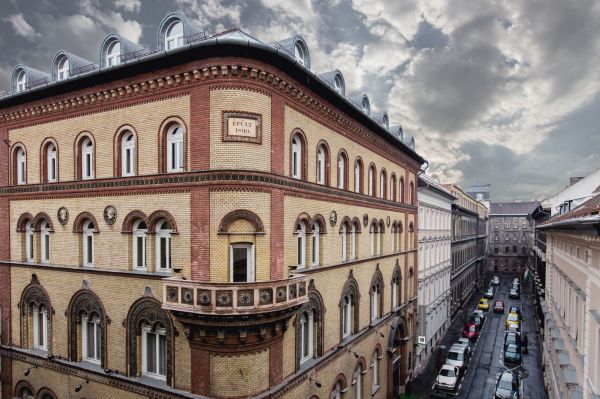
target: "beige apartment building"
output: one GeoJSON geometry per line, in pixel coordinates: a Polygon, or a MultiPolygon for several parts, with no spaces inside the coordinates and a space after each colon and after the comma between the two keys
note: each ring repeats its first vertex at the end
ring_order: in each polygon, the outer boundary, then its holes
{"type": "Polygon", "coordinates": [[[177,12],[167,15],[160,25],[156,50],[144,48],[113,34],[101,44],[99,65],[63,51],[56,53],[50,74],[21,65],[14,69],[11,95],[0,100],[0,137],[7,145],[0,157],[0,241],[1,377],[2,395],[40,399],[87,398],[387,398],[403,390],[413,370],[417,298],[417,176],[424,159],[415,152],[412,138],[404,139],[401,128],[390,128],[387,113],[374,114],[367,95],[346,96],[344,78],[340,70],[317,75],[311,69],[309,47],[299,35],[270,46],[237,29],[209,36],[177,12]]]}
{"type": "Polygon", "coordinates": [[[546,301],[542,305],[545,315],[543,359],[545,383],[550,399],[575,398],[595,399],[600,397],[600,202],[600,193],[599,186],[589,199],[573,209],[565,209],[538,227],[547,236],[546,259],[546,301]]]}

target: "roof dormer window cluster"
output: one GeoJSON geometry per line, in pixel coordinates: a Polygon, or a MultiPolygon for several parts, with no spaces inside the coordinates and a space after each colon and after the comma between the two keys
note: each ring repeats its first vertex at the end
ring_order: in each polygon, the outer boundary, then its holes
{"type": "Polygon", "coordinates": [[[108,47],[105,56],[106,60],[105,62],[106,66],[111,66],[120,64],[121,48],[121,43],[117,40],[113,40],[108,47]]]}
{"type": "Polygon", "coordinates": [[[165,49],[170,50],[184,46],[183,45],[183,25],[180,20],[176,19],[170,24],[166,32],[165,37],[165,49]]]}

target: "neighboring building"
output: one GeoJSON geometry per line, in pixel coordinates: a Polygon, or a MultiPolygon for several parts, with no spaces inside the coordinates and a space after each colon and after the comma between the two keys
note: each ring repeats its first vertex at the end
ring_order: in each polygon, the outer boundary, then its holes
{"type": "Polygon", "coordinates": [[[591,198],[592,193],[600,186],[600,168],[586,177],[571,177],[569,180],[569,186],[551,198],[547,199],[550,205],[551,216],[554,216],[558,214],[565,213],[591,198]]]}
{"type": "Polygon", "coordinates": [[[489,261],[489,266],[494,273],[504,273],[523,274],[527,268],[529,252],[533,247],[534,226],[534,222],[527,218],[530,213],[539,206],[539,202],[517,202],[492,202],[491,205],[489,221],[490,225],[489,236],[489,246],[490,250],[489,261]]]}
{"type": "MultiPolygon", "coordinates": [[[[588,200],[566,212],[555,216],[537,228],[547,235],[546,303],[542,306],[545,312],[545,325],[543,346],[544,377],[550,399],[576,398],[595,399],[600,398],[600,186],[588,200]]],[[[560,193],[566,202],[570,199],[560,193]]]]}
{"type": "Polygon", "coordinates": [[[550,218],[550,210],[548,204],[545,202],[532,210],[528,216],[528,220],[533,223],[535,228],[532,249],[528,252],[529,258],[527,265],[530,272],[533,278],[534,286],[534,305],[536,309],[537,319],[539,323],[539,327],[538,331],[543,332],[545,318],[541,304],[545,301],[546,257],[547,240],[545,231],[536,228],[550,218]]]}
{"type": "Polygon", "coordinates": [[[448,191],[433,179],[422,174],[419,178],[418,198],[419,214],[418,222],[419,258],[418,289],[418,324],[417,335],[424,338],[424,342],[419,342],[416,351],[417,367],[426,364],[429,357],[437,345],[438,341],[444,336],[450,323],[451,244],[452,203],[456,198],[448,191]]]}
{"type": "Polygon", "coordinates": [[[473,294],[477,288],[482,286],[486,267],[486,247],[488,210],[482,203],[469,196],[458,185],[443,185],[456,199],[452,205],[452,224],[451,253],[452,263],[451,270],[451,289],[452,293],[451,316],[455,314],[473,294]]]}
{"type": "Polygon", "coordinates": [[[491,201],[491,184],[480,184],[477,180],[473,186],[469,187],[464,190],[468,195],[477,200],[481,202],[489,208],[489,204],[491,201]]]}
{"type": "Polygon", "coordinates": [[[414,140],[404,141],[397,131],[390,131],[387,113],[371,116],[368,96],[346,97],[343,76],[338,70],[318,76],[310,70],[309,48],[299,35],[269,46],[237,29],[209,37],[180,13],[171,13],[160,24],[156,51],[145,49],[113,34],[101,46],[102,61],[82,73],[81,60],[67,53],[56,54],[52,74],[41,74],[21,65],[13,73],[13,95],[0,99],[0,139],[10,147],[0,155],[0,306],[2,318],[2,397],[70,398],[220,398],[271,397],[294,398],[389,397],[402,391],[413,370],[417,303],[417,175],[424,160],[413,150],[414,140]]]}

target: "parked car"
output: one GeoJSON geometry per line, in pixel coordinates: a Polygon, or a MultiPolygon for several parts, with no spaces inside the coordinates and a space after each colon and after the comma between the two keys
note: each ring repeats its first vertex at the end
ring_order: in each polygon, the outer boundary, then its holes
{"type": "Polygon", "coordinates": [[[458,367],[446,364],[442,366],[442,367],[436,379],[436,388],[443,390],[447,390],[452,391],[456,390],[460,371],[458,367]]]}
{"type": "Polygon", "coordinates": [[[492,281],[491,279],[491,284],[495,286],[501,285],[500,284],[500,280],[498,276],[493,276],[492,281]]]}
{"type": "Polygon", "coordinates": [[[445,364],[458,367],[462,371],[466,368],[469,357],[469,352],[467,348],[463,345],[453,345],[448,352],[445,364]]]}
{"type": "Polygon", "coordinates": [[[479,329],[477,324],[476,323],[468,322],[465,327],[464,332],[463,330],[463,335],[470,340],[475,341],[477,338],[479,333],[479,329]]]}
{"type": "Polygon", "coordinates": [[[503,358],[505,363],[507,364],[520,365],[522,361],[520,346],[513,344],[509,344],[505,346],[503,358]]]}
{"type": "Polygon", "coordinates": [[[496,301],[493,309],[494,313],[504,313],[504,302],[502,301],[496,301]]]}
{"type": "Polygon", "coordinates": [[[521,318],[521,309],[517,306],[511,306],[510,309],[509,313],[517,313],[521,318]]]}
{"type": "Polygon", "coordinates": [[[507,370],[502,373],[498,376],[495,392],[495,399],[523,399],[521,383],[518,375],[507,370]]]}
{"type": "Polygon", "coordinates": [[[508,332],[514,332],[519,333],[521,332],[520,328],[520,324],[517,324],[511,323],[506,330],[508,332]]]}
{"type": "Polygon", "coordinates": [[[515,332],[510,331],[505,333],[504,342],[504,349],[508,345],[512,344],[517,345],[520,347],[522,343],[521,337],[521,333],[515,332]]]}
{"type": "Polygon", "coordinates": [[[469,355],[471,352],[473,343],[467,338],[463,337],[459,338],[458,339],[456,343],[459,344],[466,345],[469,351],[469,355]]]}
{"type": "Polygon", "coordinates": [[[516,313],[509,313],[506,320],[506,329],[507,329],[512,325],[516,325],[519,329],[520,327],[520,319],[518,314],[516,313]]]}
{"type": "Polygon", "coordinates": [[[484,294],[484,298],[491,299],[494,297],[495,291],[493,287],[489,287],[484,294]]]}
{"type": "Polygon", "coordinates": [[[490,306],[488,300],[489,299],[483,298],[479,301],[478,308],[478,309],[486,311],[488,311],[490,306]]]}
{"type": "Polygon", "coordinates": [[[470,317],[468,322],[466,323],[469,324],[475,324],[478,330],[481,330],[482,327],[484,322],[482,317],[475,313],[473,313],[470,317]]]}
{"type": "Polygon", "coordinates": [[[509,293],[509,298],[512,299],[520,299],[520,292],[517,290],[513,288],[509,293]]]}

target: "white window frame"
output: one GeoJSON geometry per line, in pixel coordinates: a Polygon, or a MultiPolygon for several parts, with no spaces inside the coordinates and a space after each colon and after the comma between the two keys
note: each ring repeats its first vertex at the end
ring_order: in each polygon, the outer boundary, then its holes
{"type": "Polygon", "coordinates": [[[341,189],[346,189],[345,184],[345,174],[346,160],[344,155],[340,154],[338,157],[338,188],[341,189]]]}
{"type": "Polygon", "coordinates": [[[369,114],[369,107],[368,100],[365,98],[363,98],[361,104],[361,108],[364,113],[369,114]]]}
{"type": "Polygon", "coordinates": [[[136,136],[132,131],[128,131],[122,135],[121,148],[121,171],[122,176],[134,176],[136,173],[135,167],[136,163],[135,154],[136,156],[136,136]]]}
{"type": "Polygon", "coordinates": [[[34,232],[32,220],[26,223],[25,233],[26,261],[29,262],[33,262],[35,258],[34,253],[34,232]]]}
{"type": "Polygon", "coordinates": [[[64,56],[62,56],[57,63],[57,76],[56,74],[57,81],[61,81],[67,79],[69,76],[70,63],[68,57],[64,56]]]}
{"type": "MultiPolygon", "coordinates": [[[[148,371],[148,360],[147,349],[149,344],[153,344],[156,345],[155,351],[156,355],[156,359],[155,359],[157,370],[158,371],[160,367],[161,356],[160,353],[159,336],[165,336],[167,331],[163,328],[157,328],[154,332],[149,325],[145,324],[142,327],[142,343],[141,347],[142,351],[142,374],[146,376],[161,380],[166,380],[166,366],[164,371],[164,375],[157,373],[148,371]],[[149,342],[149,336],[151,335],[154,342],[149,342]]],[[[166,348],[166,341],[165,344],[165,353],[161,354],[165,359],[167,355],[166,348]]]]}
{"type": "Polygon", "coordinates": [[[295,135],[292,139],[292,161],[291,166],[292,168],[291,173],[291,177],[297,179],[301,179],[302,171],[301,173],[302,167],[302,141],[298,135],[295,135]]]}
{"type": "Polygon", "coordinates": [[[82,316],[82,357],[84,361],[100,364],[101,360],[101,332],[100,319],[97,317],[95,317],[90,321],[88,316],[82,316]],[[99,351],[96,353],[90,354],[88,351],[88,345],[90,338],[93,340],[94,351],[99,351]],[[93,337],[88,337],[88,324],[93,324],[93,337]]]}
{"type": "Polygon", "coordinates": [[[300,330],[300,342],[301,346],[300,355],[300,362],[301,364],[313,358],[314,354],[314,347],[313,343],[314,335],[314,314],[312,310],[307,313],[303,314],[300,320],[301,327],[300,330]],[[308,347],[305,346],[305,340],[308,344],[308,347]]]}
{"type": "Polygon", "coordinates": [[[368,195],[373,196],[375,196],[374,187],[374,177],[375,171],[373,167],[369,167],[368,174],[368,195]]]}
{"type": "Polygon", "coordinates": [[[172,269],[171,258],[172,234],[172,229],[163,228],[164,225],[169,223],[165,220],[161,220],[157,225],[156,230],[156,241],[155,245],[156,249],[155,253],[156,255],[156,262],[155,264],[157,272],[165,272],[169,273],[172,269]],[[161,263],[162,257],[161,240],[166,240],[165,249],[166,252],[165,257],[165,267],[161,263]]]}
{"type": "Polygon", "coordinates": [[[330,396],[330,399],[341,399],[341,387],[339,381],[335,386],[330,396]]]}
{"type": "Polygon", "coordinates": [[[343,300],[342,315],[342,330],[343,328],[342,334],[343,338],[347,337],[353,333],[352,328],[352,300],[350,296],[346,296],[343,300]]]}
{"type": "Polygon", "coordinates": [[[47,157],[47,178],[48,182],[57,182],[57,149],[55,144],[51,143],[47,148],[46,159],[47,157]]]}
{"type": "Polygon", "coordinates": [[[341,79],[337,74],[334,78],[334,87],[335,91],[341,94],[342,94],[343,85],[342,84],[341,79]]]}
{"type": "Polygon", "coordinates": [[[295,58],[301,65],[305,66],[305,52],[300,43],[296,42],[294,45],[294,54],[295,58]]]}
{"type": "Polygon", "coordinates": [[[362,176],[361,175],[361,164],[357,161],[356,163],[355,161],[354,180],[354,189],[355,193],[359,193],[360,191],[360,185],[362,176]]]}
{"type": "Polygon", "coordinates": [[[379,313],[378,309],[379,301],[379,296],[378,298],[379,292],[377,286],[374,287],[376,288],[372,290],[371,295],[371,321],[373,322],[379,318],[379,313]]]}
{"type": "Polygon", "coordinates": [[[355,394],[354,399],[362,399],[362,370],[360,366],[358,366],[355,371],[354,374],[354,381],[353,381],[355,388],[355,394]]]}
{"type": "Polygon", "coordinates": [[[113,40],[109,45],[106,52],[106,66],[111,67],[109,66],[114,66],[120,64],[121,48],[121,43],[117,40],[113,40]]]}
{"type": "Polygon", "coordinates": [[[306,267],[306,254],[307,250],[306,241],[306,226],[304,222],[299,222],[297,226],[296,232],[297,236],[297,259],[298,267],[306,267]]]}
{"type": "Polygon", "coordinates": [[[378,226],[377,233],[377,255],[381,255],[382,253],[382,238],[383,240],[382,231],[382,226],[378,226]]]}
{"type": "Polygon", "coordinates": [[[50,229],[49,225],[47,221],[45,221],[42,226],[40,230],[40,250],[41,248],[40,255],[41,263],[49,263],[50,251],[50,229]]]}
{"type": "Polygon", "coordinates": [[[165,31],[165,50],[167,51],[175,49],[183,46],[184,29],[183,22],[177,18],[176,20],[172,21],[169,25],[165,31]],[[181,33],[176,33],[174,34],[170,32],[176,27],[174,26],[179,25],[181,28],[181,33]]]}
{"type": "Polygon", "coordinates": [[[26,155],[25,151],[23,147],[19,147],[16,152],[16,156],[17,160],[16,164],[17,170],[17,184],[20,185],[26,184],[26,176],[27,172],[26,163],[26,155]]]}
{"type": "Polygon", "coordinates": [[[392,309],[396,308],[398,305],[398,281],[395,281],[393,278],[392,283],[391,291],[392,295],[392,302],[391,300],[392,309]]]}
{"type": "Polygon", "coordinates": [[[95,254],[94,245],[94,232],[95,226],[91,220],[87,220],[84,224],[83,229],[83,260],[83,266],[90,267],[94,267],[94,258],[95,254]],[[89,261],[91,257],[91,262],[89,261]]]}
{"type": "Polygon", "coordinates": [[[184,169],[184,158],[185,154],[184,145],[184,137],[183,128],[178,124],[174,124],[167,130],[167,172],[172,173],[182,172],[184,169]]]}
{"type": "Polygon", "coordinates": [[[371,256],[375,256],[376,252],[375,233],[376,235],[375,228],[375,224],[371,224],[369,234],[370,232],[371,244],[371,256]]]}
{"type": "Polygon", "coordinates": [[[247,271],[246,269],[247,281],[245,282],[255,282],[254,252],[254,245],[251,243],[234,243],[230,245],[230,282],[234,282],[234,248],[242,248],[246,249],[247,261],[247,271]]]}
{"type": "Polygon", "coordinates": [[[83,180],[94,179],[94,143],[89,137],[85,137],[81,144],[81,155],[82,153],[81,162],[81,176],[83,180]]]}
{"type": "Polygon", "coordinates": [[[147,270],[147,227],[144,221],[139,220],[135,222],[133,227],[132,238],[132,268],[138,270],[147,270]],[[139,248],[140,244],[142,246],[141,250],[142,256],[142,262],[140,262],[139,255],[139,248]],[[144,226],[141,226],[143,222],[144,226]]]}
{"type": "Polygon", "coordinates": [[[326,164],[325,166],[326,160],[325,150],[323,146],[324,145],[320,145],[318,149],[317,156],[317,183],[320,184],[325,184],[325,179],[326,175],[325,172],[326,164]]]}
{"type": "Polygon", "coordinates": [[[351,259],[356,259],[357,257],[356,249],[357,245],[356,240],[357,236],[356,235],[356,227],[354,223],[352,223],[351,226],[351,259]]]}
{"type": "Polygon", "coordinates": [[[312,266],[316,266],[320,264],[320,228],[319,224],[315,222],[312,228],[312,266]]]}
{"type": "Polygon", "coordinates": [[[48,311],[46,308],[40,309],[36,307],[33,310],[33,348],[46,351],[48,350],[48,311]],[[41,312],[42,318],[42,326],[39,325],[39,318],[41,312]],[[39,344],[40,333],[42,338],[42,345],[39,344]]]}
{"type": "Polygon", "coordinates": [[[16,92],[19,93],[27,89],[27,76],[24,70],[21,70],[18,75],[17,77],[17,81],[16,92]]]}
{"type": "Polygon", "coordinates": [[[385,199],[385,189],[386,177],[384,172],[380,172],[380,198],[385,199]]]}
{"type": "Polygon", "coordinates": [[[347,228],[345,222],[341,227],[341,260],[343,261],[347,261],[347,228]]]}
{"type": "Polygon", "coordinates": [[[376,352],[374,352],[372,356],[371,366],[373,370],[372,379],[372,392],[374,392],[380,387],[379,380],[379,367],[378,360],[379,360],[376,352]]]}

